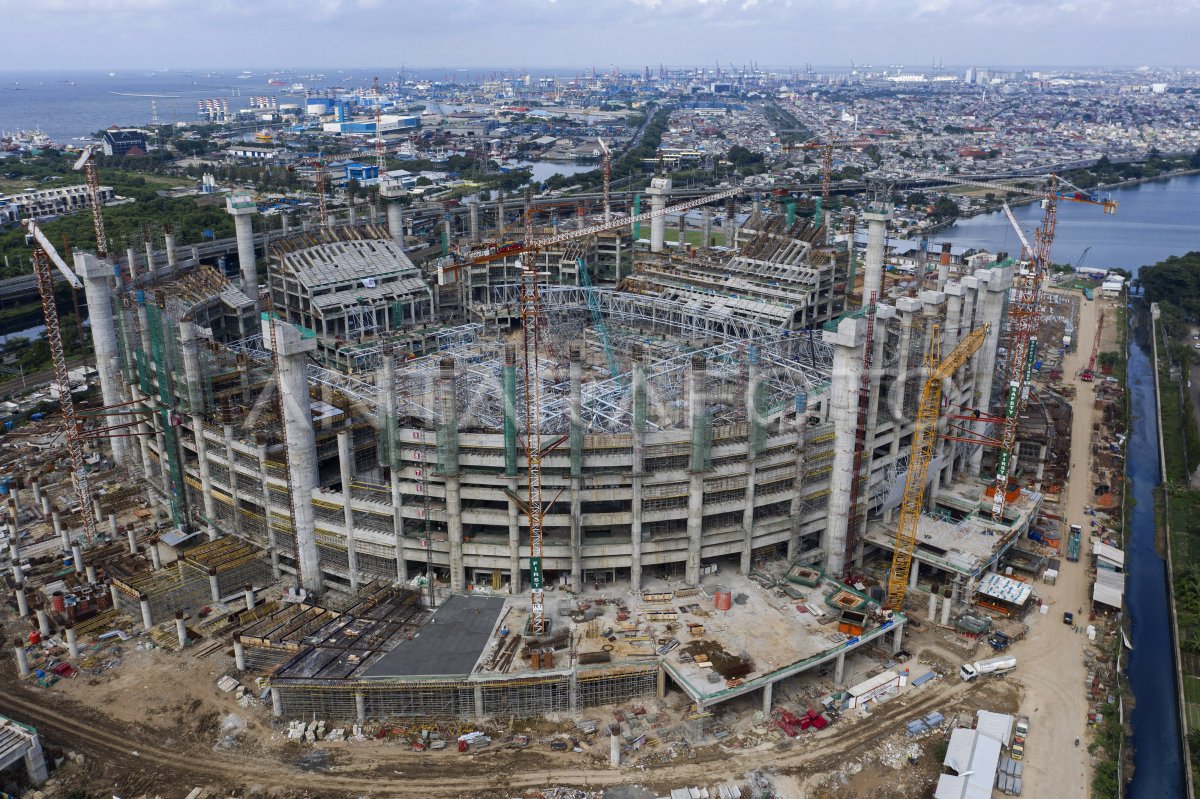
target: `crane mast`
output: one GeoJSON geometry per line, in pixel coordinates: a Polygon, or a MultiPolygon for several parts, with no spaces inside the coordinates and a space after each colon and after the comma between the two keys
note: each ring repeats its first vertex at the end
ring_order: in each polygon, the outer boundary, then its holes
{"type": "Polygon", "coordinates": [[[941,343],[941,328],[935,324],[932,329],[931,343],[923,361],[927,377],[920,397],[916,425],[913,433],[909,461],[895,539],[892,565],[888,580],[888,606],[893,612],[902,610],[910,576],[918,526],[925,498],[925,486],[936,443],[943,381],[953,375],[984,343],[988,330],[987,324],[975,329],[965,336],[945,359],[940,359],[941,343]]]}

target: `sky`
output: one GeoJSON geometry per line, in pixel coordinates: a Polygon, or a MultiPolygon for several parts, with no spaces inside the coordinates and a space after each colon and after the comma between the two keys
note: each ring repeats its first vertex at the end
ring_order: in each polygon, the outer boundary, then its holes
{"type": "Polygon", "coordinates": [[[1200,0],[0,0],[0,16],[8,33],[0,59],[0,69],[256,68],[345,67],[526,67],[631,68],[755,62],[761,66],[902,64],[915,70],[932,64],[994,66],[1188,66],[1200,61],[1192,44],[1200,38],[1200,0]]]}

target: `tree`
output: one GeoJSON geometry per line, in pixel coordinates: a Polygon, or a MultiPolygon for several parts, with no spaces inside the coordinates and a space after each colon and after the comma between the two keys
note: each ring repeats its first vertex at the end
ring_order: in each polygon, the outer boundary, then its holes
{"type": "Polygon", "coordinates": [[[943,197],[938,199],[934,205],[932,212],[932,216],[944,219],[950,219],[957,218],[959,214],[959,207],[953,200],[947,197],[943,197]]]}

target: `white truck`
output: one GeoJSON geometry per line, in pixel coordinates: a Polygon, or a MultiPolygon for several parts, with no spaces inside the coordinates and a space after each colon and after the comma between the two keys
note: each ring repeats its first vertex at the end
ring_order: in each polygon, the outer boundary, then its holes
{"type": "Polygon", "coordinates": [[[1017,662],[1016,656],[1005,655],[964,664],[960,668],[960,676],[963,681],[971,681],[982,675],[1000,676],[1016,668],[1017,662]]]}

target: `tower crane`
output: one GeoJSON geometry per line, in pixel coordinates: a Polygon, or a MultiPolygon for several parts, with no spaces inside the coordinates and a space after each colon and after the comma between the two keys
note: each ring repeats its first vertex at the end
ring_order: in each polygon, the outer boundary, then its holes
{"type": "MultiPolygon", "coordinates": [[[[83,456],[82,443],[85,437],[82,422],[75,409],[63,346],[54,292],[54,282],[50,264],[54,265],[73,288],[81,287],[82,283],[61,257],[33,219],[22,220],[34,239],[35,247],[31,258],[37,287],[41,299],[46,326],[46,339],[50,349],[65,431],[65,438],[77,501],[80,505],[80,514],[85,540],[90,544],[96,536],[95,517],[91,509],[90,487],[83,456]]],[[[102,223],[97,230],[98,242],[104,242],[102,223]]]]}
{"type": "Polygon", "coordinates": [[[385,170],[385,151],[382,133],[382,107],[378,75],[373,78],[373,90],[375,102],[375,149],[377,176],[377,181],[382,181],[385,170]]]}
{"type": "MultiPolygon", "coordinates": [[[[82,170],[88,190],[92,213],[97,252],[97,256],[102,260],[108,258],[108,245],[103,218],[98,171],[93,156],[97,145],[92,145],[85,148],[73,166],[74,171],[82,170]]],[[[74,288],[78,281],[71,284],[74,288]]]]}
{"type": "MultiPolygon", "coordinates": [[[[671,206],[538,239],[533,238],[532,213],[526,213],[524,239],[520,245],[505,245],[503,255],[520,254],[520,296],[523,336],[523,362],[525,378],[525,404],[526,420],[525,451],[527,467],[527,492],[523,498],[510,495],[526,515],[530,532],[531,633],[536,636],[545,633],[544,596],[544,579],[542,567],[544,506],[542,495],[541,468],[542,457],[553,445],[543,450],[540,426],[541,398],[540,361],[542,314],[539,291],[538,252],[551,247],[664,215],[675,214],[738,195],[743,189],[735,188],[671,206]]],[[[439,282],[446,282],[448,276],[452,279],[460,269],[498,257],[497,247],[470,252],[461,263],[443,263],[438,266],[439,282]]]]}
{"type": "Polygon", "coordinates": [[[909,462],[896,532],[893,559],[888,581],[888,608],[897,612],[902,609],[910,575],[917,530],[924,502],[926,481],[936,442],[943,382],[952,376],[984,344],[989,326],[984,325],[968,333],[945,359],[941,359],[941,328],[935,324],[932,329],[931,342],[924,359],[924,367],[927,377],[920,398],[915,428],[913,432],[909,462]]]}
{"type": "MultiPolygon", "coordinates": [[[[326,226],[328,222],[328,214],[326,193],[327,189],[327,176],[325,171],[324,156],[319,152],[315,157],[297,160],[294,165],[314,167],[315,171],[316,191],[318,195],[319,221],[322,226],[326,226]]],[[[289,170],[293,170],[295,166],[289,166],[289,170]]]]}
{"type": "Polygon", "coordinates": [[[1101,207],[1106,215],[1116,213],[1117,202],[1080,189],[1064,179],[1050,174],[1048,186],[1040,190],[1000,183],[993,183],[943,176],[934,176],[929,179],[958,184],[1002,189],[1006,191],[1041,198],[1044,206],[1043,220],[1031,243],[1019,226],[1007,202],[1002,204],[1006,216],[1022,244],[1022,259],[1014,278],[1013,298],[1008,311],[1010,334],[1008,370],[1008,386],[1003,417],[989,419],[1001,425],[992,507],[992,521],[1002,522],[1012,459],[1016,446],[1017,428],[1020,414],[1027,405],[1033,364],[1036,358],[1037,332],[1041,315],[1040,288],[1051,263],[1050,253],[1056,229],[1058,201],[1065,201],[1101,207]],[[1059,182],[1068,187],[1069,191],[1059,189],[1059,182]]]}

